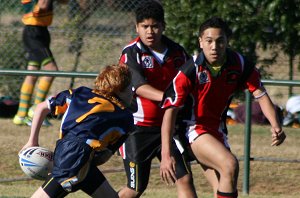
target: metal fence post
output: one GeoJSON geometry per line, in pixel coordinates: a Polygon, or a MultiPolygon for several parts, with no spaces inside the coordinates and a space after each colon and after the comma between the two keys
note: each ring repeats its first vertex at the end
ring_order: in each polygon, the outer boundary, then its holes
{"type": "Polygon", "coordinates": [[[245,91],[246,97],[246,111],[245,126],[244,145],[244,168],[243,187],[243,193],[244,195],[248,195],[249,193],[249,187],[250,169],[250,159],[251,141],[251,102],[251,95],[249,91],[247,91],[249,90],[245,91]]]}

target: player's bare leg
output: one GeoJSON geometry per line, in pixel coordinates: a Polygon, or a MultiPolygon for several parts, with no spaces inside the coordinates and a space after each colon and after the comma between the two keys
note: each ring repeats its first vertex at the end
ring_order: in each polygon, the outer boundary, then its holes
{"type": "Polygon", "coordinates": [[[218,173],[214,170],[205,166],[206,165],[201,165],[203,173],[205,177],[211,186],[212,186],[214,194],[214,198],[217,198],[217,192],[219,183],[219,179],[220,177],[218,173]]]}
{"type": "MultiPolygon", "coordinates": [[[[193,183],[192,175],[190,174],[188,174],[184,176],[176,181],[176,186],[177,190],[178,198],[195,198],[197,197],[195,189],[193,183]]],[[[128,188],[129,187],[125,187],[118,192],[120,198],[136,198],[140,197],[143,193],[144,192],[137,192],[132,189],[128,188]]]]}
{"type": "Polygon", "coordinates": [[[43,187],[39,187],[31,197],[32,198],[50,198],[46,192],[41,188],[43,187]]]}
{"type": "Polygon", "coordinates": [[[239,168],[237,159],[235,157],[225,146],[210,134],[203,134],[194,141],[191,145],[192,150],[196,157],[199,161],[207,166],[212,168],[217,171],[220,175],[218,186],[218,191],[227,193],[231,193],[236,192],[236,186],[238,175],[239,168]]]}
{"type": "MultiPolygon", "coordinates": [[[[43,66],[43,70],[48,71],[58,71],[58,68],[55,62],[51,62],[43,66]]],[[[46,80],[50,82],[52,82],[54,78],[53,76],[48,76],[44,77],[45,79],[46,80]]]]}
{"type": "Polygon", "coordinates": [[[121,189],[118,193],[118,194],[120,198],[136,198],[140,197],[142,193],[137,192],[127,187],[125,187],[121,189]]]}
{"type": "Polygon", "coordinates": [[[193,179],[191,174],[188,174],[184,176],[176,181],[177,195],[178,198],[196,198],[197,196],[193,183],[193,179]]]}
{"type": "MultiPolygon", "coordinates": [[[[54,77],[52,76],[43,76],[39,78],[39,81],[37,87],[36,94],[34,102],[34,105],[40,104],[39,103],[44,101],[47,96],[48,93],[51,87],[52,83],[54,79],[54,77]]],[[[42,69],[48,71],[57,71],[58,69],[58,68],[55,62],[53,61],[45,65],[44,65],[42,69]]]]}

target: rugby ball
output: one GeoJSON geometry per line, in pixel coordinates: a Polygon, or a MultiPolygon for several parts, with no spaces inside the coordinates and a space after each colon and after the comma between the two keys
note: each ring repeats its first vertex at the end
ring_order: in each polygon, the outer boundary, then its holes
{"type": "Polygon", "coordinates": [[[41,147],[29,147],[19,152],[19,163],[22,170],[26,175],[34,179],[41,180],[45,180],[50,172],[51,172],[53,164],[53,152],[48,149],[41,147]]]}

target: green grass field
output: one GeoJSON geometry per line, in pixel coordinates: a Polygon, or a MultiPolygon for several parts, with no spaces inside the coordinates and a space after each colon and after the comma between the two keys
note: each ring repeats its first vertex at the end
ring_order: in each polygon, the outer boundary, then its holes
{"type": "MultiPolygon", "coordinates": [[[[250,192],[249,196],[243,194],[243,185],[244,163],[240,160],[240,172],[238,185],[240,197],[259,198],[285,198],[300,197],[300,146],[300,129],[286,128],[287,138],[285,143],[278,147],[270,147],[271,137],[268,126],[252,126],[251,149],[251,157],[258,158],[271,159],[298,160],[298,163],[294,162],[251,161],[250,168],[250,192]]],[[[28,126],[17,126],[13,125],[11,119],[0,119],[0,148],[2,155],[0,159],[0,197],[14,198],[29,197],[42,183],[42,181],[32,180],[3,182],[4,179],[20,179],[25,177],[19,166],[17,154],[27,140],[30,130],[28,126]]],[[[169,198],[176,197],[176,190],[174,186],[167,186],[160,180],[159,171],[156,160],[152,162],[155,166],[152,170],[149,185],[145,193],[142,197],[149,198],[169,198]]],[[[126,184],[125,174],[122,170],[123,167],[120,156],[113,156],[112,160],[99,168],[104,171],[105,175],[113,187],[118,190],[126,184]],[[112,170],[118,170],[116,173],[112,170]]],[[[229,126],[229,140],[233,152],[241,159],[244,154],[244,125],[229,126]]],[[[42,128],[40,139],[40,146],[46,147],[53,149],[58,134],[60,122],[59,120],[52,119],[53,126],[48,128],[42,128]]],[[[198,165],[194,164],[192,166],[195,184],[199,198],[205,198],[212,197],[211,189],[205,180],[198,165]]],[[[87,197],[83,192],[76,192],[67,197],[87,197]]]]}

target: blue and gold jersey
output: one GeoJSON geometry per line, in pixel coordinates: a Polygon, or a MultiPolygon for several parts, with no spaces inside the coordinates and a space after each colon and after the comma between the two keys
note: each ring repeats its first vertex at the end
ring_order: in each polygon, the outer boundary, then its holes
{"type": "Polygon", "coordinates": [[[98,94],[90,88],[84,87],[80,87],[73,90],[68,90],[60,92],[57,96],[48,99],[50,111],[55,115],[64,114],[62,121],[60,139],[67,135],[74,136],[84,140],[88,144],[96,150],[100,150],[116,143],[124,136],[133,129],[133,117],[131,112],[124,108],[117,102],[106,98],[98,94]]]}

